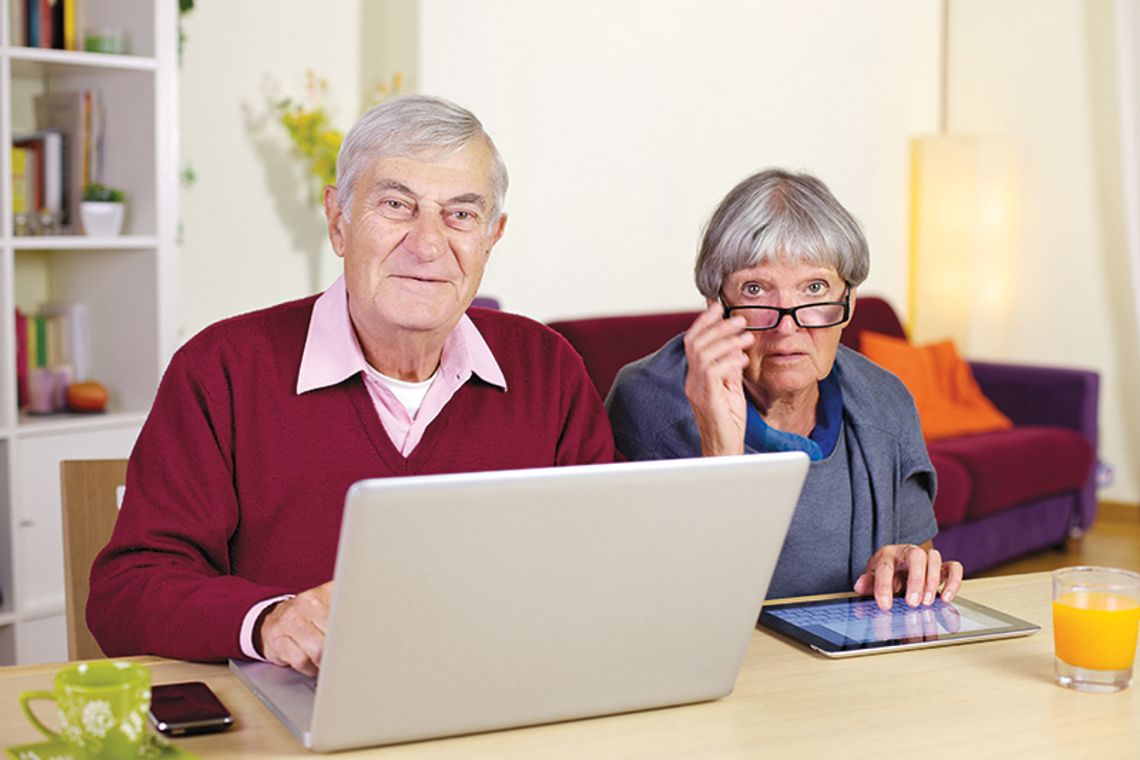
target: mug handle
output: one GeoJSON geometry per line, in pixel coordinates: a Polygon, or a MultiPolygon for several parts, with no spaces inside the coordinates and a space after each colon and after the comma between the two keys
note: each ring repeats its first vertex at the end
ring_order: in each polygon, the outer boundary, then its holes
{"type": "Polygon", "coordinates": [[[55,694],[51,691],[25,691],[20,694],[19,699],[21,707],[30,722],[47,737],[54,740],[61,741],[62,739],[61,735],[48,728],[44,723],[39,720],[30,707],[29,702],[33,700],[48,700],[55,701],[55,694]]]}

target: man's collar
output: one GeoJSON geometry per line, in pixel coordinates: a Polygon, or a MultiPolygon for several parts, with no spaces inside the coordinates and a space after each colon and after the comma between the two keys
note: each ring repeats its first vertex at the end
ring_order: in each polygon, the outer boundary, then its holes
{"type": "MultiPolygon", "coordinates": [[[[367,365],[349,315],[346,289],[342,275],[314,303],[299,371],[296,391],[299,395],[309,391],[337,384],[364,370],[367,365]]],[[[465,313],[445,340],[439,370],[462,378],[472,373],[488,383],[506,389],[506,380],[486,341],[465,313]]]]}

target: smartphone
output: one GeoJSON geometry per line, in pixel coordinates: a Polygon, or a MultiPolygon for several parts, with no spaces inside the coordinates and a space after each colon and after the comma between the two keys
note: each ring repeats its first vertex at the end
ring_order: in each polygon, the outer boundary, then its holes
{"type": "Polygon", "coordinates": [[[150,718],[155,727],[164,734],[174,736],[212,732],[227,729],[233,724],[232,715],[205,683],[198,681],[156,685],[152,686],[152,696],[150,718]]]}

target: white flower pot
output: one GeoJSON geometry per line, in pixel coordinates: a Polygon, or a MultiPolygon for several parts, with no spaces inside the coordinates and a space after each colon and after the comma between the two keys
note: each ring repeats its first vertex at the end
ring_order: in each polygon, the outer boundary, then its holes
{"type": "Polygon", "coordinates": [[[80,217],[84,233],[89,236],[104,237],[114,237],[119,235],[122,228],[124,216],[124,203],[108,202],[82,201],[80,205],[80,217]]]}

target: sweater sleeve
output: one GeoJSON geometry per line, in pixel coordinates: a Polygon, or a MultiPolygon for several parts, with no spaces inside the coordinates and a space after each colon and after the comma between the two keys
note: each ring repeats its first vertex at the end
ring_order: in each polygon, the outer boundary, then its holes
{"type": "Polygon", "coordinates": [[[194,362],[187,346],[175,355],[162,381],[152,408],[129,461],[123,506],[110,541],[93,562],[86,622],[108,656],[147,654],[204,661],[243,657],[239,639],[243,617],[256,602],[294,590],[258,584],[231,574],[229,543],[242,516],[234,486],[233,399],[221,362],[194,362]],[[209,373],[213,382],[204,382],[198,370],[209,373]]]}
{"type": "Polygon", "coordinates": [[[562,347],[564,372],[563,376],[561,409],[563,417],[557,448],[555,466],[596,463],[612,463],[615,459],[614,441],[609,421],[597,391],[585,369],[583,361],[564,340],[562,347]]]}

